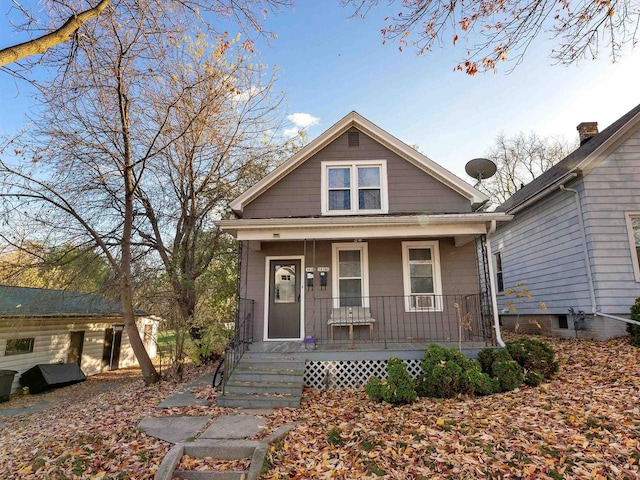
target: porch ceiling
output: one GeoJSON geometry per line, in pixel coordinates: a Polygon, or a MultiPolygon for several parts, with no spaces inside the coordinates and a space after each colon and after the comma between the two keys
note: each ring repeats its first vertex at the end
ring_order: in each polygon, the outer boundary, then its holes
{"type": "Polygon", "coordinates": [[[334,239],[375,238],[432,237],[457,237],[486,234],[494,221],[508,221],[513,217],[502,213],[473,213],[467,214],[422,215],[377,217],[328,217],[269,219],[241,219],[216,221],[217,225],[223,230],[233,235],[239,240],[256,240],[261,241],[274,240],[334,239]]]}

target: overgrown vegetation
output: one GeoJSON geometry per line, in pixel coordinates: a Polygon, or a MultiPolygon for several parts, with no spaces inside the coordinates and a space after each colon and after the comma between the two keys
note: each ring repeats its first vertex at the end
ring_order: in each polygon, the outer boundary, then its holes
{"type": "MultiPolygon", "coordinates": [[[[631,343],[635,346],[640,347],[640,326],[632,324],[627,324],[627,331],[631,337],[631,343]]],[[[640,321],[640,297],[635,300],[634,304],[630,310],[630,318],[636,321],[640,321]]]]}

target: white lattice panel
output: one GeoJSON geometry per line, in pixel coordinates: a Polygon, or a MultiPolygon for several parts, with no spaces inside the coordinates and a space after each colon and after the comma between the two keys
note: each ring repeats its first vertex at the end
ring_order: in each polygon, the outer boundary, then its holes
{"type": "MultiPolygon", "coordinates": [[[[370,377],[376,376],[384,380],[387,375],[387,360],[346,360],[344,361],[306,361],[304,380],[307,387],[322,389],[345,388],[358,388],[363,386],[367,382],[370,377]]],[[[421,360],[417,359],[403,360],[410,375],[415,378],[421,373],[421,360]]]]}

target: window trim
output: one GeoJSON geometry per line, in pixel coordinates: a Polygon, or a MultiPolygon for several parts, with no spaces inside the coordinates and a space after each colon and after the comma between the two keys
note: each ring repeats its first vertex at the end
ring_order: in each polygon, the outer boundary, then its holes
{"type": "Polygon", "coordinates": [[[337,243],[332,243],[332,286],[333,308],[340,308],[339,285],[339,251],[358,250],[360,251],[362,287],[362,307],[366,308],[369,307],[369,275],[368,246],[367,242],[341,242],[337,243]]]}
{"type": "Polygon", "coordinates": [[[632,263],[633,272],[634,272],[635,281],[640,283],[640,260],[637,253],[636,247],[633,227],[632,222],[632,218],[640,218],[640,212],[636,211],[631,211],[629,212],[625,212],[625,221],[627,228],[628,237],[632,263]]]}
{"type": "Polygon", "coordinates": [[[6,340],[4,356],[13,356],[18,355],[29,354],[34,352],[35,342],[35,337],[23,337],[19,338],[10,338],[6,340]],[[19,341],[21,340],[25,340],[29,341],[29,350],[21,351],[9,351],[9,341],[19,341]]]}
{"type": "Polygon", "coordinates": [[[362,215],[374,213],[388,213],[387,162],[383,160],[331,161],[321,161],[321,214],[329,216],[334,215],[362,215]],[[370,166],[375,166],[380,168],[380,183],[381,209],[358,209],[359,188],[357,184],[357,171],[358,167],[367,167],[370,166]],[[331,168],[342,168],[350,168],[351,176],[350,180],[351,208],[348,210],[329,210],[328,179],[328,170],[331,168]]]}
{"type": "Polygon", "coordinates": [[[440,264],[439,241],[402,241],[402,255],[403,283],[405,303],[405,312],[411,312],[438,311],[443,311],[442,302],[442,281],[440,264]],[[409,261],[409,250],[413,248],[431,248],[432,254],[433,274],[434,292],[433,294],[435,298],[434,307],[420,308],[413,308],[411,305],[411,287],[409,261]]]}
{"type": "Polygon", "coordinates": [[[499,250],[493,254],[495,263],[496,287],[496,293],[504,293],[505,290],[504,285],[504,272],[502,251],[499,250]],[[500,283],[502,283],[502,290],[500,287],[500,283]],[[501,282],[499,281],[501,277],[501,282]],[[498,263],[498,259],[500,260],[498,263]],[[497,268],[500,267],[500,269],[497,268]]]}

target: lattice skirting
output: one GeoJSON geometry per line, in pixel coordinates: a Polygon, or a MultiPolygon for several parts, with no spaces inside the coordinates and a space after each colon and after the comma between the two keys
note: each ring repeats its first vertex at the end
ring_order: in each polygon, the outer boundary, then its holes
{"type": "MultiPolygon", "coordinates": [[[[364,386],[370,377],[376,376],[382,379],[387,377],[387,360],[343,360],[341,361],[306,361],[304,380],[307,387],[322,389],[345,388],[358,388],[364,386]]],[[[413,359],[409,360],[403,360],[409,373],[415,378],[421,373],[421,359],[413,359]]]]}

